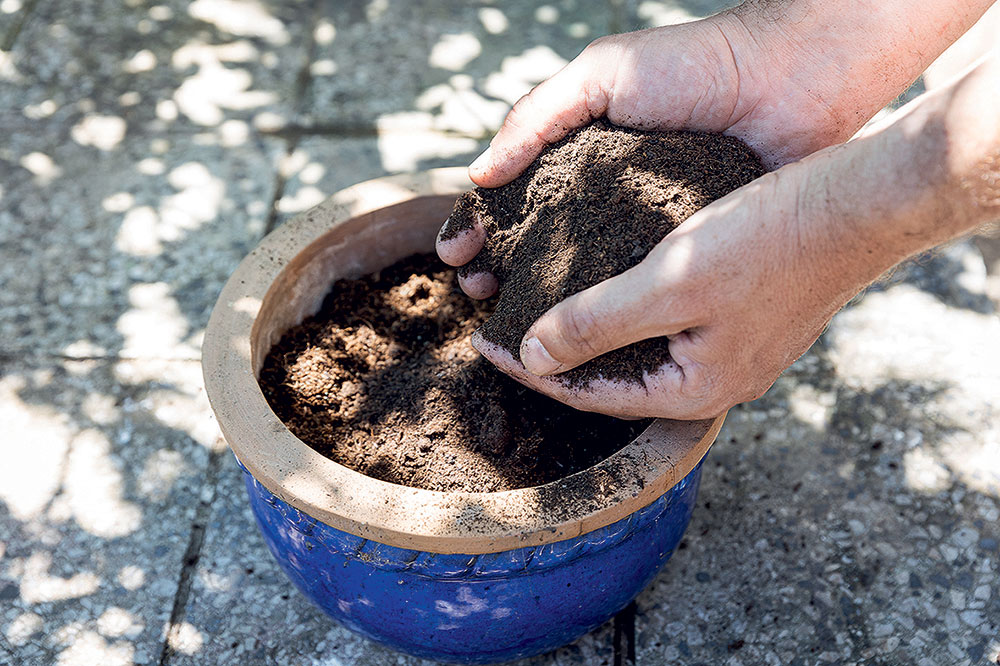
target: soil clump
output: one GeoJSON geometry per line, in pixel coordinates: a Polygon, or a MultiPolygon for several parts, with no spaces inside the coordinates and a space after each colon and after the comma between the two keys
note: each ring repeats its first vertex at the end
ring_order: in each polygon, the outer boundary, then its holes
{"type": "MultiPolygon", "coordinates": [[[[766,173],[757,155],[739,139],[718,134],[687,132],[649,132],[618,127],[600,119],[546,149],[521,176],[508,184],[495,189],[476,188],[459,198],[441,236],[446,239],[472,227],[477,217],[487,232],[485,247],[473,261],[459,269],[462,274],[492,272],[500,283],[496,309],[480,328],[484,338],[507,349],[518,360],[521,339],[536,320],[552,306],[578,292],[636,266],[658,242],[699,209],[766,173]]],[[[654,372],[670,359],[667,338],[653,338],[613,351],[560,375],[576,387],[598,378],[643,383],[643,372],[654,372]]]]}

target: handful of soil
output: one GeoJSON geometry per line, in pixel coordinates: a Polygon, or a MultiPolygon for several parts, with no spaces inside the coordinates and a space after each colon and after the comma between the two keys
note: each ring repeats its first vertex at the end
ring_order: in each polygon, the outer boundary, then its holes
{"type": "Polygon", "coordinates": [[[368,476],[403,485],[441,491],[491,492],[533,486],[553,481],[596,464],[636,438],[650,421],[625,421],[573,409],[518,384],[480,356],[469,344],[470,334],[486,320],[492,304],[469,300],[456,286],[455,271],[446,267],[433,255],[417,255],[362,279],[337,281],[318,313],[290,331],[269,351],[258,381],[272,409],[294,434],[322,454],[368,476]]]}
{"type": "MultiPolygon", "coordinates": [[[[493,189],[477,188],[460,197],[441,237],[446,240],[471,227],[477,217],[487,231],[485,247],[474,260],[459,270],[464,275],[481,272],[494,273],[500,286],[497,307],[479,330],[485,339],[506,348],[518,360],[521,340],[531,325],[552,306],[577,292],[623,272],[639,263],[660,240],[700,208],[766,173],[757,155],[739,139],[722,135],[687,132],[648,132],[618,127],[600,119],[546,149],[524,173],[509,184],[493,189]]],[[[643,383],[643,371],[653,372],[670,359],[667,338],[654,338],[615,350],[560,375],[577,387],[599,378],[643,383]]]]}

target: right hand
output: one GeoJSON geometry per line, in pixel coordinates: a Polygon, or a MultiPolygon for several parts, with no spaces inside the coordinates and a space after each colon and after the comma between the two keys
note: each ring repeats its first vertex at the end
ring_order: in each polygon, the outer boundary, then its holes
{"type": "MultiPolygon", "coordinates": [[[[848,138],[857,128],[828,108],[814,90],[815,82],[800,79],[804,56],[796,60],[786,57],[790,40],[775,23],[751,34],[738,12],[726,12],[700,21],[599,38],[559,72],[516,102],[488,149],[470,166],[470,177],[478,186],[494,188],[514,180],[546,147],[596,118],[605,117],[616,125],[648,130],[684,129],[709,132],[722,132],[738,137],[754,148],[771,169],[848,138]]],[[[467,263],[481,250],[486,236],[479,226],[436,245],[442,261],[457,266],[467,263]]],[[[491,275],[476,274],[460,279],[461,287],[473,298],[487,298],[496,291],[496,282],[491,275]]]]}

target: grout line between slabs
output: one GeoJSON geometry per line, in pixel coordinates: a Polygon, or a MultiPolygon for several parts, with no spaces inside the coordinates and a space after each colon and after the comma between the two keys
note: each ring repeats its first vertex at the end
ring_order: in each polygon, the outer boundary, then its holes
{"type": "Polygon", "coordinates": [[[299,138],[297,136],[286,138],[286,142],[285,151],[278,166],[274,184],[274,188],[264,229],[261,238],[265,237],[278,226],[279,213],[278,208],[279,203],[284,196],[285,189],[288,178],[284,175],[281,163],[289,159],[294,152],[298,145],[299,138]]]}
{"type": "MultiPolygon", "coordinates": [[[[309,88],[312,82],[311,66],[315,55],[317,46],[315,34],[320,16],[320,2],[315,0],[311,3],[312,11],[307,39],[299,69],[296,76],[293,98],[292,113],[295,118],[300,114],[309,88]]],[[[286,143],[284,155],[278,165],[272,198],[262,237],[270,233],[277,225],[279,216],[278,205],[283,196],[288,179],[283,170],[283,163],[291,157],[298,145],[302,133],[287,133],[279,131],[261,134],[284,138],[286,143]]]]}
{"type": "MultiPolygon", "coordinates": [[[[210,453],[203,488],[203,496],[199,498],[191,528],[168,624],[165,631],[158,666],[168,666],[175,653],[171,641],[172,635],[185,619],[196,569],[201,556],[213,501],[216,495],[222,460],[229,448],[210,453]]],[[[303,61],[296,78],[294,110],[297,115],[310,81],[310,67],[316,46],[314,34],[319,12],[319,2],[313,2],[308,40],[303,55],[303,61]]],[[[277,219],[277,203],[283,195],[286,180],[279,165],[275,180],[275,186],[264,235],[272,231],[277,219]]],[[[285,157],[291,156],[298,141],[298,137],[287,137],[285,157]]]]}
{"type": "Polygon", "coordinates": [[[157,666],[167,666],[175,652],[171,644],[172,635],[185,620],[187,608],[194,579],[194,574],[200,559],[213,503],[217,493],[221,463],[228,449],[211,452],[205,473],[205,479],[191,526],[188,544],[182,559],[182,566],[168,624],[167,624],[157,666]]]}
{"type": "Polygon", "coordinates": [[[258,130],[260,136],[286,138],[308,136],[325,136],[345,138],[374,138],[391,134],[406,134],[414,132],[426,132],[449,138],[468,138],[479,141],[489,140],[494,134],[494,129],[481,132],[468,132],[434,128],[418,124],[403,124],[389,128],[379,128],[375,122],[351,122],[323,122],[307,124],[292,123],[276,129],[258,130]]]}
{"type": "Polygon", "coordinates": [[[636,605],[634,600],[614,617],[614,636],[613,641],[614,655],[613,666],[632,666],[636,665],[635,644],[635,629],[636,605]]]}
{"type": "Polygon", "coordinates": [[[48,363],[64,361],[74,361],[124,362],[135,362],[200,363],[200,358],[180,358],[158,357],[127,356],[111,354],[107,355],[84,355],[78,356],[63,354],[22,350],[6,351],[0,350],[0,363],[15,363],[19,362],[29,364],[48,363]]]}

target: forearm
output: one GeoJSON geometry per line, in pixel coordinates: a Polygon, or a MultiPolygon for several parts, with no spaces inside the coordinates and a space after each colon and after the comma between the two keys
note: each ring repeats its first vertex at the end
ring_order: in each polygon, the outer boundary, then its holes
{"type": "Polygon", "coordinates": [[[988,58],[955,83],[925,96],[903,112],[855,141],[821,152],[778,173],[786,200],[794,200],[795,218],[805,243],[831,259],[816,258],[830,267],[829,282],[848,292],[857,290],[903,259],[974,230],[978,226],[1000,218],[1000,115],[1000,57],[988,58]]]}
{"type": "Polygon", "coordinates": [[[769,128],[785,136],[788,153],[775,157],[779,164],[849,139],[866,121],[912,83],[928,65],[977,20],[995,0],[848,0],[839,3],[826,0],[750,0],[716,18],[729,39],[741,78],[751,80],[741,88],[756,92],[756,98],[741,99],[740,106],[748,109],[762,104],[774,106],[773,112],[755,115],[766,120],[789,118],[787,123],[769,128]]]}

